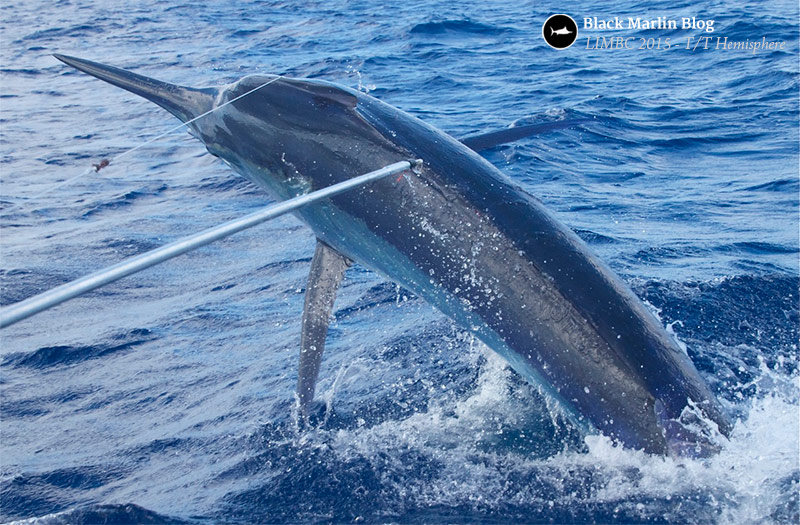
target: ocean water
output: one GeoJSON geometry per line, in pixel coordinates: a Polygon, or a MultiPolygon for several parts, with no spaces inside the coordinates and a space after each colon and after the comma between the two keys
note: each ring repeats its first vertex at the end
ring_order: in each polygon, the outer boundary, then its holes
{"type": "Polygon", "coordinates": [[[0,300],[5,305],[267,204],[268,196],[231,172],[182,130],[133,152],[99,172],[61,184],[173,127],[178,122],[154,105],[60,64],[50,53],[73,54],[188,86],[222,85],[249,73],[281,73],[329,80],[364,90],[457,136],[529,122],[580,118],[581,124],[492,149],[485,157],[545,203],[623,277],[680,340],[737,425],[718,455],[706,460],[660,458],[621,448],[600,435],[585,435],[484,346],[412,294],[357,266],[349,270],[335,308],[318,390],[327,407],[314,428],[299,431],[293,407],[303,290],[315,241],[309,229],[289,215],[124,280],[0,331],[0,520],[45,523],[343,522],[374,523],[797,523],[800,480],[798,340],[798,12],[797,2],[582,2],[574,4],[484,2],[255,2],[38,2],[8,2],[0,12],[0,300]],[[580,22],[583,16],[715,19],[715,33],[679,30],[623,31],[621,35],[684,42],[673,49],[586,49],[586,31],[568,51],[552,51],[540,37],[546,16],[565,10],[580,22]],[[786,49],[758,52],[684,48],[687,36],[786,41],[786,49]]]}

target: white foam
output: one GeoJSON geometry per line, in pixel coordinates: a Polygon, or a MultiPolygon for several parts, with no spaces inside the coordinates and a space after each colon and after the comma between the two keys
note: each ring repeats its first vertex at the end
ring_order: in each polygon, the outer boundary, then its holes
{"type": "Polygon", "coordinates": [[[388,480],[403,478],[402,487],[396,487],[412,504],[492,508],[508,505],[539,505],[581,506],[614,503],[644,519],[652,517],[690,518],[679,509],[698,505],[697,498],[706,501],[700,521],[716,521],[720,523],[767,523],[772,521],[771,514],[796,491],[800,444],[798,436],[798,404],[800,385],[797,377],[786,377],[764,366],[760,385],[768,385],[769,391],[760,390],[743,408],[746,418],[737,422],[730,440],[723,443],[721,453],[709,459],[666,458],[624,449],[602,436],[585,436],[586,452],[569,450],[541,460],[493,444],[502,439],[503,429],[513,428],[532,400],[514,394],[513,374],[503,360],[480,344],[468,345],[468,350],[484,357],[473,393],[460,399],[433,397],[428,408],[401,420],[389,420],[373,426],[331,431],[325,439],[342,458],[387,456],[398,463],[385,474],[388,480]],[[433,479],[404,474],[400,451],[413,451],[438,468],[433,479]],[[537,480],[530,486],[506,490],[509,478],[537,480]],[[584,487],[577,492],[569,487],[584,487]]]}

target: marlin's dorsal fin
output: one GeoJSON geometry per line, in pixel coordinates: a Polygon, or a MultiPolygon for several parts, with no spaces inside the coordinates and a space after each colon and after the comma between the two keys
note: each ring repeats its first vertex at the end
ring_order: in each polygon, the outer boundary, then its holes
{"type": "Polygon", "coordinates": [[[479,152],[501,144],[512,142],[525,137],[574,126],[588,121],[590,119],[572,119],[512,127],[505,129],[482,134],[470,135],[459,140],[474,151],[479,152]]]}
{"type": "Polygon", "coordinates": [[[345,272],[351,261],[318,239],[310,270],[306,292],[302,321],[297,391],[301,415],[305,415],[314,395],[316,381],[318,376],[331,313],[337,292],[345,272]]]}

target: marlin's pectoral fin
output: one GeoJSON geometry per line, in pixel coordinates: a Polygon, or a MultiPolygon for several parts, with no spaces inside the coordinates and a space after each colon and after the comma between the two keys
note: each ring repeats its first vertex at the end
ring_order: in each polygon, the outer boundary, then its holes
{"type": "Polygon", "coordinates": [[[572,127],[585,122],[589,121],[589,119],[569,119],[564,120],[512,127],[497,131],[481,134],[471,135],[460,139],[462,143],[477,152],[485,150],[501,144],[512,142],[526,137],[551,131],[572,127]]]}
{"type": "Polygon", "coordinates": [[[312,262],[306,292],[305,303],[302,321],[297,391],[301,414],[305,414],[313,398],[326,338],[330,316],[338,289],[345,272],[351,261],[332,248],[318,240],[312,262]]]}

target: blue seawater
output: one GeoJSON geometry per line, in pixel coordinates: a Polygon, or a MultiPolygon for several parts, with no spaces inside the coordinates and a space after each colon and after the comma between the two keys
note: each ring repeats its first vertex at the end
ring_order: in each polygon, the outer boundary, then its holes
{"type": "Polygon", "coordinates": [[[0,332],[0,520],[42,523],[252,523],[257,522],[516,523],[798,523],[798,460],[798,3],[758,0],[749,3],[617,0],[571,3],[428,1],[385,3],[364,1],[112,2],[107,1],[6,2],[0,13],[0,283],[4,305],[270,203],[266,195],[234,174],[183,131],[170,134],[95,173],[59,186],[104,158],[112,158],[178,124],[160,108],[57,63],[50,53],[77,55],[191,86],[221,85],[253,72],[322,78],[364,90],[457,136],[503,128],[510,124],[580,118],[584,123],[489,150],[488,159],[544,202],[626,280],[679,339],[737,424],[718,456],[705,460],[669,460],[619,448],[601,436],[581,434],[539,393],[472,337],[413,295],[356,266],[349,271],[338,301],[318,389],[328,408],[314,429],[298,431],[293,411],[300,313],[314,239],[310,231],[290,215],[116,283],[0,332]],[[581,23],[583,16],[715,19],[714,33],[676,29],[605,33],[585,31],[568,51],[552,51],[540,37],[544,19],[565,9],[581,23]],[[686,37],[785,41],[785,50],[685,50],[686,37]],[[586,35],[672,39],[672,49],[586,49],[586,35]]]}

